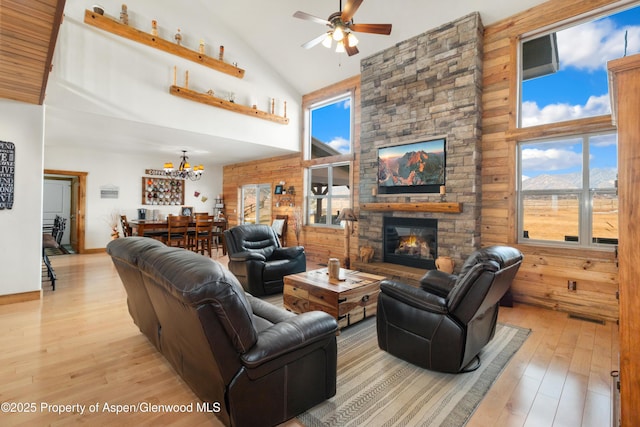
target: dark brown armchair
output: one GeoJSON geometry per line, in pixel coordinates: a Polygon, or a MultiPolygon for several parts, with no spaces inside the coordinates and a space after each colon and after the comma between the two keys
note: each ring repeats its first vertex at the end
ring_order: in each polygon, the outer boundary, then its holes
{"type": "Polygon", "coordinates": [[[282,292],[284,284],[283,276],[306,271],[306,256],[303,246],[281,247],[276,234],[271,226],[262,224],[243,224],[224,231],[224,235],[229,258],[228,268],[238,279],[246,291],[255,296],[259,296],[282,292]]]}
{"type": "Polygon", "coordinates": [[[523,256],[517,249],[504,246],[492,246],[474,252],[466,261],[458,276],[434,270],[429,271],[423,276],[419,289],[403,283],[387,280],[382,282],[377,309],[377,323],[378,343],[380,348],[404,360],[427,369],[453,373],[475,369],[471,362],[476,358],[476,367],[480,365],[479,354],[482,349],[494,336],[500,300],[509,288],[521,264],[523,256]]]}

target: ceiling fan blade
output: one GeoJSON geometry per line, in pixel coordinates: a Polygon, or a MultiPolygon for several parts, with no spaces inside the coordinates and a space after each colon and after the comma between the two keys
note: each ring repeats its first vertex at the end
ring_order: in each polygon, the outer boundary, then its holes
{"type": "Polygon", "coordinates": [[[358,32],[377,34],[388,35],[391,34],[392,24],[353,24],[348,27],[353,31],[358,32]]]}
{"type": "Polygon", "coordinates": [[[298,11],[294,13],[293,17],[318,23],[320,24],[332,26],[330,22],[324,19],[320,18],[317,17],[304,12],[298,11]]]}
{"type": "Polygon", "coordinates": [[[327,35],[328,34],[324,33],[319,36],[303,44],[302,47],[306,49],[309,49],[317,45],[323,41],[326,37],[327,35]]]}
{"type": "Polygon", "coordinates": [[[351,20],[363,1],[364,0],[348,0],[344,7],[342,11],[341,19],[345,24],[351,20]]]}
{"type": "Polygon", "coordinates": [[[348,55],[348,56],[352,56],[360,52],[356,46],[350,46],[345,43],[345,50],[348,55]]]}

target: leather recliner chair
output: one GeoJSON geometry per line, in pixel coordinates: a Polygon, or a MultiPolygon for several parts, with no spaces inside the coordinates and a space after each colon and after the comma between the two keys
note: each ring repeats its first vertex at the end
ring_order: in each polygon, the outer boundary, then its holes
{"type": "Polygon", "coordinates": [[[475,251],[465,262],[458,276],[435,270],[428,271],[420,281],[420,287],[415,287],[399,282],[387,280],[382,280],[377,309],[377,331],[379,347],[389,353],[418,366],[431,370],[453,373],[476,369],[480,362],[478,355],[482,349],[494,336],[500,300],[509,288],[521,264],[523,257],[522,253],[515,248],[503,246],[492,246],[475,251]],[[472,368],[471,363],[475,358],[477,363],[472,368]]]}
{"type": "Polygon", "coordinates": [[[107,247],[126,290],[129,311],[135,323],[203,402],[209,403],[213,412],[225,425],[242,426],[270,426],[282,423],[335,395],[337,371],[336,320],[327,313],[316,311],[296,315],[245,293],[236,278],[218,262],[184,249],[168,247],[156,240],[142,237],[126,237],[111,241],[107,247]]]}
{"type": "Polygon", "coordinates": [[[274,230],[269,225],[259,224],[243,224],[224,231],[225,240],[229,258],[228,267],[238,279],[246,291],[255,296],[262,296],[282,292],[284,284],[283,276],[306,271],[306,256],[303,246],[282,247],[274,230]]]}

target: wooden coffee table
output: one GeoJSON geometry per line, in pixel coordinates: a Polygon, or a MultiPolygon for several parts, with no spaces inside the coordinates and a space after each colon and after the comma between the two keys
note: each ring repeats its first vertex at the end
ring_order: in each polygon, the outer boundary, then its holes
{"type": "Polygon", "coordinates": [[[296,313],[300,313],[317,310],[323,311],[333,316],[338,322],[340,328],[347,326],[376,314],[378,296],[380,289],[380,281],[386,277],[362,272],[343,269],[340,270],[340,277],[345,280],[330,281],[327,272],[326,268],[284,276],[283,304],[286,309],[296,313]]]}

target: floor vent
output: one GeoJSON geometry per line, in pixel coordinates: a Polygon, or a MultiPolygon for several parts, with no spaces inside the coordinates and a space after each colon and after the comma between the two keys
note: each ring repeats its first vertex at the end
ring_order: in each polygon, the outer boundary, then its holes
{"type": "Polygon", "coordinates": [[[606,321],[600,319],[596,319],[584,316],[579,315],[569,314],[568,317],[574,319],[596,323],[602,325],[606,325],[606,321]]]}

